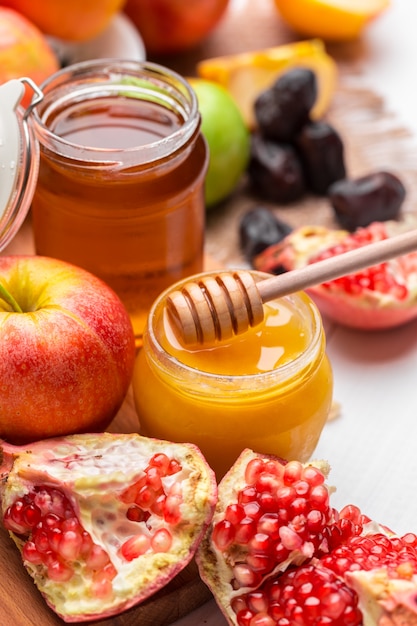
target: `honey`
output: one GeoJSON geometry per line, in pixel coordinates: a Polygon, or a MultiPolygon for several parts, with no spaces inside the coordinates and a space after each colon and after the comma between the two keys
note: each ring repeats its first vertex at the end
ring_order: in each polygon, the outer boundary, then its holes
{"type": "Polygon", "coordinates": [[[265,305],[265,317],[262,324],[227,341],[196,348],[183,347],[170,326],[164,303],[166,292],[154,304],[149,317],[143,347],[137,358],[133,380],[134,398],[142,434],[163,439],[192,442],[199,446],[220,479],[229,468],[242,450],[248,447],[260,453],[274,454],[283,458],[307,461],[313,453],[331,408],[333,383],[331,367],[325,351],[325,338],[320,316],[315,306],[306,294],[300,293],[277,300],[265,305]]]}
{"type": "Polygon", "coordinates": [[[83,267],[101,278],[115,290],[128,309],[139,344],[151,304],[164,289],[184,277],[202,270],[205,220],[204,179],[207,166],[207,148],[200,131],[200,119],[194,95],[184,80],[159,66],[124,62],[111,63],[94,62],[75,66],[62,71],[42,86],[46,98],[35,110],[34,126],[40,145],[40,168],[32,206],[36,254],[59,258],[83,267]]]}

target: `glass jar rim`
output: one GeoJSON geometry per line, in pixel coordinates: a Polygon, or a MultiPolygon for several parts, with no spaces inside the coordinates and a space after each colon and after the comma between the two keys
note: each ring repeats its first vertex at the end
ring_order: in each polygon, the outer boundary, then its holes
{"type": "MultiPolygon", "coordinates": [[[[303,319],[310,322],[311,332],[310,341],[305,350],[294,359],[272,370],[251,374],[220,374],[197,369],[184,363],[164,349],[159,340],[155,331],[154,324],[163,313],[164,302],[167,296],[171,291],[179,288],[182,283],[190,281],[194,277],[190,277],[166,289],[153,304],[150,310],[143,339],[144,347],[147,342],[158,359],[158,366],[168,374],[182,380],[187,376],[187,383],[195,380],[200,386],[202,380],[206,380],[211,387],[236,390],[236,380],[240,389],[243,393],[249,389],[257,389],[264,391],[273,384],[281,384],[291,380],[300,372],[308,370],[316,361],[321,350],[324,356],[325,348],[325,339],[321,316],[317,307],[311,298],[303,292],[291,294],[280,298],[285,301],[295,302],[303,308],[303,319]]],[[[251,274],[260,279],[270,277],[270,275],[254,270],[251,274]]],[[[198,275],[198,277],[213,276],[217,272],[209,271],[198,275]]]]}
{"type": "Polygon", "coordinates": [[[184,146],[193,136],[198,129],[201,122],[196,94],[187,80],[175,71],[153,62],[118,59],[98,59],[76,63],[63,68],[46,79],[40,86],[44,99],[33,111],[31,118],[37,138],[46,148],[50,147],[70,158],[77,159],[81,147],[84,160],[102,165],[120,161],[122,153],[125,160],[127,154],[135,155],[136,161],[145,164],[159,160],[184,146]],[[115,96],[122,95],[129,98],[139,98],[154,101],[176,112],[183,121],[181,126],[168,135],[157,140],[137,147],[119,148],[103,148],[91,146],[81,146],[57,135],[48,125],[48,118],[61,106],[93,100],[108,95],[115,96]]]}

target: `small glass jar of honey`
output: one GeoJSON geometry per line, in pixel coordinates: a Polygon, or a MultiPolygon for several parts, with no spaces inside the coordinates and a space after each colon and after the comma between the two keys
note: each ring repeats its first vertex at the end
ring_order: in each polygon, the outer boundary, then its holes
{"type": "MultiPolygon", "coordinates": [[[[325,349],[325,336],[320,315],[315,305],[305,293],[298,293],[278,299],[264,305],[265,315],[262,323],[229,340],[197,347],[185,347],[177,338],[170,324],[165,303],[168,294],[193,278],[188,278],[165,292],[156,300],[149,315],[141,349],[137,358],[133,380],[134,399],[140,423],[140,432],[147,436],[182,442],[191,442],[197,444],[220,479],[231,466],[243,449],[248,447],[260,453],[273,454],[289,460],[307,461],[313,453],[331,408],[333,387],[332,371],[325,349]]],[[[256,281],[267,276],[254,271],[256,281]]]]}
{"type": "Polygon", "coordinates": [[[120,297],[129,312],[139,344],[150,306],[159,293],[185,276],[202,271],[205,217],[204,182],[208,158],[207,148],[200,130],[200,118],[196,96],[187,81],[173,71],[153,63],[117,60],[99,60],[75,64],[59,71],[42,84],[43,99],[32,112],[31,122],[40,147],[39,175],[32,205],[33,225],[36,253],[65,260],[87,269],[110,285],[120,297]]]}

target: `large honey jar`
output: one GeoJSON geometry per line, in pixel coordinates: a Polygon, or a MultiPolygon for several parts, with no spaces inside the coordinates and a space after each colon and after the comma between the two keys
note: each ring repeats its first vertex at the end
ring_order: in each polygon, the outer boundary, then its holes
{"type": "Polygon", "coordinates": [[[186,276],[202,270],[204,234],[204,181],[208,157],[205,141],[200,131],[200,118],[196,97],[186,80],[171,70],[152,63],[116,60],[99,60],[76,64],[59,71],[42,84],[43,99],[33,111],[31,122],[40,147],[40,160],[38,180],[32,204],[35,245],[37,254],[62,259],[82,267],[100,277],[116,291],[128,310],[139,342],[151,304],[161,291],[186,276]]]}

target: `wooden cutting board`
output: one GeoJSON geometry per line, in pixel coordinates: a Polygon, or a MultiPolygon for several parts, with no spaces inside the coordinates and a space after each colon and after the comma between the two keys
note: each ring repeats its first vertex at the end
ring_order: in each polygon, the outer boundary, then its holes
{"type": "MultiPolygon", "coordinates": [[[[340,82],[328,118],[337,128],[344,140],[349,175],[354,177],[380,169],[389,169],[394,172],[401,163],[400,176],[407,188],[407,196],[403,211],[411,213],[417,205],[417,184],[415,180],[416,144],[393,116],[386,112],[383,101],[360,83],[360,71],[363,52],[360,45],[350,44],[330,51],[339,62],[340,82]]],[[[308,223],[336,227],[331,209],[326,199],[308,196],[297,204],[284,207],[271,205],[251,196],[243,179],[240,187],[226,203],[208,213],[206,249],[208,262],[221,267],[242,265],[244,261],[239,249],[238,224],[243,214],[255,205],[269,206],[279,217],[294,227],[308,223]]],[[[189,54],[163,59],[151,59],[172,67],[184,75],[194,75],[196,61],[207,57],[283,44],[294,40],[295,36],[282,25],[269,0],[246,0],[235,3],[239,10],[229,12],[217,30],[204,46],[189,54]]],[[[0,526],[0,626],[62,626],[63,622],[48,608],[21,564],[19,553],[5,531],[0,526]]],[[[117,617],[94,623],[100,626],[167,626],[210,599],[210,593],[198,576],[196,566],[194,561],[163,590],[141,605],[117,617]]],[[[137,432],[138,423],[130,391],[126,400],[110,428],[112,432],[137,432]]],[[[30,216],[18,235],[3,254],[34,253],[30,216]]]]}

